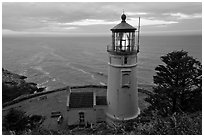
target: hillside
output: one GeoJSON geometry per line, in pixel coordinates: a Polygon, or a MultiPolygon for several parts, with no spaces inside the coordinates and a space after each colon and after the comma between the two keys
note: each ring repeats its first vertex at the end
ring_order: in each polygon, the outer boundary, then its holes
{"type": "Polygon", "coordinates": [[[2,69],[2,102],[4,103],[12,100],[22,95],[32,94],[33,93],[36,91],[37,92],[39,92],[43,90],[42,88],[38,88],[36,83],[29,83],[24,80],[27,78],[27,77],[16,74],[9,71],[3,68],[2,69]]]}
{"type": "MultiPolygon", "coordinates": [[[[36,83],[28,83],[24,80],[27,77],[16,74],[10,72],[10,71],[2,69],[3,103],[17,98],[16,100],[12,101],[3,107],[2,115],[4,121],[6,116],[13,108],[19,110],[29,119],[33,117],[41,117],[40,120],[41,122],[36,125],[29,127],[26,126],[32,123],[28,123],[24,124],[26,125],[25,130],[13,134],[29,134],[33,135],[40,134],[38,135],[56,134],[60,135],[64,134],[79,135],[107,135],[111,135],[115,134],[124,135],[156,135],[160,134],[165,135],[170,135],[174,134],[179,135],[198,135],[202,134],[202,112],[198,111],[193,113],[174,113],[173,115],[166,117],[162,117],[158,115],[151,115],[145,110],[150,105],[144,100],[152,93],[149,91],[144,89],[148,87],[141,87],[138,92],[139,100],[139,106],[141,113],[135,120],[128,122],[122,123],[124,124],[117,127],[112,128],[105,123],[101,123],[93,128],[88,127],[86,128],[81,128],[77,127],[72,129],[68,128],[66,119],[67,115],[66,105],[67,97],[67,89],[70,88],[73,90],[77,89],[85,91],[87,90],[91,91],[94,90],[98,92],[106,92],[106,86],[88,85],[83,86],[67,87],[50,91],[33,94],[36,90],[38,93],[40,89],[38,89],[36,83]],[[57,119],[50,116],[53,111],[60,111],[64,117],[64,121],[60,124],[57,123],[57,119]],[[21,96],[25,95],[25,97],[21,96]]],[[[6,129],[4,125],[9,122],[3,122],[3,134],[12,134],[10,129],[6,129]]]]}

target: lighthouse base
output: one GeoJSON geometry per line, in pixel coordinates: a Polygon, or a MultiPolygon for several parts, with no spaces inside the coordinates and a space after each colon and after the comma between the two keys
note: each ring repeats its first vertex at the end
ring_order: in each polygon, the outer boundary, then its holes
{"type": "Polygon", "coordinates": [[[140,109],[138,107],[138,112],[135,116],[127,118],[120,119],[122,118],[115,117],[112,115],[108,113],[106,113],[106,121],[109,126],[113,127],[117,127],[124,124],[137,118],[140,113],[140,109]]]}

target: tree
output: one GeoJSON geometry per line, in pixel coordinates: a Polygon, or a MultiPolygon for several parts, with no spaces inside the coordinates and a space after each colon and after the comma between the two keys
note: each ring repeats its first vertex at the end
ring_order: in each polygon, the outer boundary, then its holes
{"type": "Polygon", "coordinates": [[[20,111],[22,110],[14,109],[12,108],[4,118],[3,121],[3,127],[8,131],[16,131],[14,132],[19,133],[25,130],[26,129],[29,122],[29,118],[28,117],[25,113],[26,112],[20,111]]]}
{"type": "Polygon", "coordinates": [[[155,68],[156,72],[156,74],[153,78],[156,85],[156,86],[153,91],[153,94],[149,96],[150,97],[145,100],[150,103],[150,105],[149,109],[157,111],[160,114],[164,116],[170,115],[176,112],[193,111],[200,110],[202,107],[202,68],[201,63],[192,57],[187,55],[189,54],[185,51],[181,50],[182,51],[174,51],[166,55],[161,57],[161,61],[162,60],[164,64],[160,65],[155,68]],[[196,100],[199,98],[199,101],[196,100]]]}

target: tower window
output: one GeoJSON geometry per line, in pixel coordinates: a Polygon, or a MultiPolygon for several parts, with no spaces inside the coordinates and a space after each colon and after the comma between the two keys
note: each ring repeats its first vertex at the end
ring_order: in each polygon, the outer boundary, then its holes
{"type": "Polygon", "coordinates": [[[122,88],[129,88],[130,86],[130,73],[131,71],[130,70],[126,71],[123,71],[122,69],[122,77],[121,84],[122,88]]]}
{"type": "Polygon", "coordinates": [[[124,57],[124,64],[127,64],[127,57],[124,57]]]}

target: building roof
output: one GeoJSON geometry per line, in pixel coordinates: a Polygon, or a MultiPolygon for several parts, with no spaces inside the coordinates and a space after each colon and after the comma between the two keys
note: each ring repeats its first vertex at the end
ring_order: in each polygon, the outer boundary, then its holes
{"type": "Polygon", "coordinates": [[[96,96],[96,105],[107,105],[107,103],[106,96],[96,96]]]}
{"type": "Polygon", "coordinates": [[[93,92],[71,92],[70,94],[70,98],[69,107],[72,108],[92,108],[93,106],[93,92]]]}
{"type": "Polygon", "coordinates": [[[111,29],[111,31],[116,32],[123,32],[127,31],[128,32],[133,32],[137,29],[136,28],[127,23],[126,24],[125,18],[126,20],[126,16],[124,13],[121,17],[122,20],[121,23],[120,23],[111,29]]]}
{"type": "Polygon", "coordinates": [[[137,29],[135,28],[129,24],[125,22],[121,22],[121,23],[112,28],[111,31],[116,32],[121,32],[124,31],[122,32],[127,31],[130,32],[128,31],[133,32],[137,29]]]}

